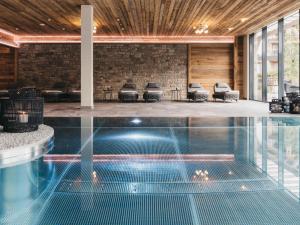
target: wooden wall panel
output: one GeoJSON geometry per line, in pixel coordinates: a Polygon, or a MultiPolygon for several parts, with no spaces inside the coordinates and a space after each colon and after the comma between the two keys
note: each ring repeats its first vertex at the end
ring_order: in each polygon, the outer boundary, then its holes
{"type": "Polygon", "coordinates": [[[225,82],[229,84],[233,89],[234,85],[234,64],[233,49],[234,49],[232,44],[201,44],[197,45],[189,45],[189,69],[188,82],[191,83],[193,82],[200,83],[209,91],[212,96],[214,84],[217,82],[225,82]]]}
{"type": "Polygon", "coordinates": [[[11,47],[0,45],[0,88],[7,88],[8,85],[16,81],[16,59],[17,55],[16,52],[17,50],[11,47]]]}
{"type": "Polygon", "coordinates": [[[241,91],[240,92],[240,98],[246,98],[246,96],[244,96],[244,71],[245,73],[244,69],[243,63],[244,59],[244,36],[239,36],[235,38],[234,49],[234,89],[241,91]]]}

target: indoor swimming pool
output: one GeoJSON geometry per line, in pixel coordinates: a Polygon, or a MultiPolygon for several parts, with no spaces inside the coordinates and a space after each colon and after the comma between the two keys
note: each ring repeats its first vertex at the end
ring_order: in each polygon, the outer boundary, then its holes
{"type": "Polygon", "coordinates": [[[90,225],[94,224],[113,225],[260,225],[287,225],[300,224],[299,184],[300,118],[295,117],[251,118],[242,117],[232,118],[72,118],[50,118],[45,118],[45,124],[54,128],[55,132],[54,148],[42,157],[32,161],[7,167],[0,166],[0,224],[15,225],[50,225],[79,224],[90,225]]]}

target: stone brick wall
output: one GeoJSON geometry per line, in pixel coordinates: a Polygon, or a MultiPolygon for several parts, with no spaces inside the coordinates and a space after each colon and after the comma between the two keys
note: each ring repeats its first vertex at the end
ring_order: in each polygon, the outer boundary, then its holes
{"type": "Polygon", "coordinates": [[[70,88],[80,88],[80,44],[24,44],[19,48],[18,57],[18,80],[22,80],[26,85],[35,86],[39,88],[44,89],[51,88],[57,82],[66,82],[70,88]]]}
{"type": "MultiPolygon", "coordinates": [[[[101,100],[103,96],[102,90],[109,85],[113,88],[115,98],[117,98],[117,93],[122,86],[128,79],[132,79],[137,85],[138,89],[141,95],[147,82],[159,82],[165,93],[164,99],[169,99],[171,95],[170,90],[177,87],[186,90],[187,82],[187,45],[159,44],[94,44],[94,78],[95,100],[101,100]]],[[[35,85],[41,88],[51,88],[55,82],[65,81],[70,88],[80,88],[80,44],[23,44],[19,50],[18,71],[18,78],[28,85],[35,85]]],[[[182,92],[185,96],[185,91],[182,92]]]]}

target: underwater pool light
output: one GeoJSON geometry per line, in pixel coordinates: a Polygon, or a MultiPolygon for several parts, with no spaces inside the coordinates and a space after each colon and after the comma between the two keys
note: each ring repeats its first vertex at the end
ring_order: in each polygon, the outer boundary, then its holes
{"type": "Polygon", "coordinates": [[[142,134],[134,133],[132,134],[125,135],[122,137],[129,139],[137,139],[135,140],[144,139],[155,139],[151,136],[142,134]]]}
{"type": "Polygon", "coordinates": [[[95,179],[97,176],[96,170],[95,172],[94,170],[92,174],[95,179]]]}
{"type": "Polygon", "coordinates": [[[140,119],[136,118],[131,121],[131,122],[135,124],[140,124],[142,121],[140,119]]]}
{"type": "Polygon", "coordinates": [[[155,134],[143,131],[135,130],[137,131],[121,132],[117,134],[112,134],[105,136],[97,137],[98,140],[102,139],[103,140],[109,140],[128,141],[166,141],[171,142],[172,140],[172,139],[168,137],[164,137],[158,134],[155,134]]]}
{"type": "Polygon", "coordinates": [[[243,190],[247,190],[247,187],[244,185],[242,185],[241,188],[243,190]]]}

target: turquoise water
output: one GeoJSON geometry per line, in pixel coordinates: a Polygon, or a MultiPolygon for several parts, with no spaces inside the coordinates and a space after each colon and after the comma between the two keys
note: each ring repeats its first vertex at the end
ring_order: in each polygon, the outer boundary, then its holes
{"type": "Polygon", "coordinates": [[[78,224],[104,224],[129,225],[142,224],[183,225],[187,224],[196,225],[245,225],[285,225],[300,224],[299,184],[300,118],[244,118],[46,118],[45,123],[55,128],[55,147],[51,152],[36,160],[11,167],[0,169],[0,224],[30,225],[41,224],[49,225],[78,224]]]}

